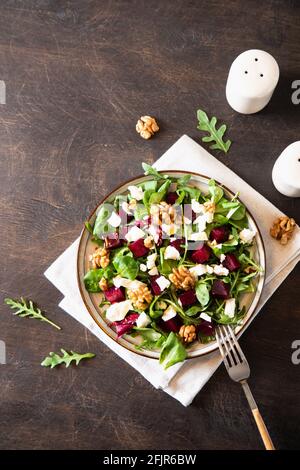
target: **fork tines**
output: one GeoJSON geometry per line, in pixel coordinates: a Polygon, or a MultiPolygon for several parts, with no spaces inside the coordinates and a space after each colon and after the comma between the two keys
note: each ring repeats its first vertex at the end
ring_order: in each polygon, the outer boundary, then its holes
{"type": "Polygon", "coordinates": [[[230,325],[218,325],[216,329],[216,336],[220,350],[222,356],[226,367],[228,369],[241,364],[248,365],[247,361],[240,347],[233,330],[230,325]]]}

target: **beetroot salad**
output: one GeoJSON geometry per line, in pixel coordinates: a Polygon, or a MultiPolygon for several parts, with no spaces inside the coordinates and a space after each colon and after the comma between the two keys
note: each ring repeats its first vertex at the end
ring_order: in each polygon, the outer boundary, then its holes
{"type": "Polygon", "coordinates": [[[88,221],[85,226],[92,234],[95,250],[90,257],[90,269],[84,276],[85,289],[93,293],[102,293],[103,299],[100,306],[106,319],[120,338],[124,334],[142,337],[141,343],[136,348],[160,350],[160,361],[165,368],[182,361],[187,357],[186,349],[196,342],[207,343],[215,339],[215,324],[230,324],[234,326],[241,324],[246,312],[240,305],[241,294],[254,292],[253,280],[261,270],[253,258],[253,246],[256,234],[249,226],[245,208],[236,195],[230,199],[226,197],[222,188],[213,180],[209,180],[208,191],[204,193],[192,183],[190,174],[178,178],[161,173],[149,165],[143,164],[145,174],[149,176],[147,180],[134,186],[129,186],[127,193],[118,195],[111,203],[104,203],[99,209],[93,227],[88,221]]]}

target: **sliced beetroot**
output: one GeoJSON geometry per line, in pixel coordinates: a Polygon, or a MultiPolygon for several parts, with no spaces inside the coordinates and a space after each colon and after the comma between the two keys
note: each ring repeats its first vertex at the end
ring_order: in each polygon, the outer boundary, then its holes
{"type": "Polygon", "coordinates": [[[105,247],[109,249],[113,249],[121,246],[122,245],[122,241],[121,241],[118,233],[116,231],[115,233],[109,234],[105,239],[105,247]]]}
{"type": "Polygon", "coordinates": [[[241,266],[239,261],[236,256],[232,253],[228,253],[226,256],[226,257],[222,264],[227,268],[230,272],[238,270],[240,267],[241,266]]]}
{"type": "Polygon", "coordinates": [[[208,261],[212,253],[212,251],[210,247],[204,243],[200,245],[199,246],[192,254],[191,257],[193,262],[200,264],[204,263],[208,261]]]}
{"type": "Polygon", "coordinates": [[[122,321],[117,321],[112,323],[113,326],[115,326],[118,338],[127,333],[130,332],[134,324],[139,316],[139,314],[135,313],[131,313],[126,316],[122,321]]]}
{"type": "Polygon", "coordinates": [[[230,295],[230,286],[231,285],[227,284],[221,280],[214,280],[213,283],[211,291],[212,296],[216,298],[223,299],[228,299],[230,295]]]}
{"type": "Polygon", "coordinates": [[[125,300],[125,297],[124,292],[122,288],[112,287],[105,291],[104,292],[105,297],[109,302],[113,303],[120,302],[125,300]]]}
{"type": "Polygon", "coordinates": [[[153,294],[157,296],[161,294],[162,292],[157,282],[156,283],[156,279],[158,279],[159,275],[155,275],[157,276],[151,276],[150,279],[150,283],[151,289],[153,293],[153,294]]]}
{"type": "Polygon", "coordinates": [[[172,205],[175,204],[176,200],[177,200],[178,196],[176,192],[169,192],[166,197],[166,201],[167,203],[172,205]]]}
{"type": "Polygon", "coordinates": [[[149,251],[149,249],[145,247],[143,238],[141,238],[136,241],[129,244],[129,248],[132,252],[135,258],[141,257],[147,255],[149,251]]]}
{"type": "Polygon", "coordinates": [[[170,242],[170,246],[174,247],[175,248],[182,254],[184,251],[184,247],[182,247],[183,244],[184,246],[186,242],[184,238],[180,238],[182,239],[177,239],[170,242]]]}
{"type": "Polygon", "coordinates": [[[179,332],[182,323],[180,319],[177,314],[177,316],[170,319],[166,321],[161,320],[158,322],[158,326],[164,331],[168,332],[172,331],[175,333],[179,332]]]}
{"type": "Polygon", "coordinates": [[[222,226],[213,228],[210,233],[210,240],[214,240],[218,243],[222,243],[228,240],[230,232],[227,226],[225,225],[222,226]]]}
{"type": "Polygon", "coordinates": [[[195,290],[188,290],[179,295],[178,298],[180,301],[183,307],[187,307],[192,305],[196,303],[197,301],[195,290]]]}
{"type": "Polygon", "coordinates": [[[213,324],[212,323],[205,320],[201,320],[203,321],[198,325],[197,326],[197,332],[204,336],[214,336],[215,334],[215,329],[213,324]]]}

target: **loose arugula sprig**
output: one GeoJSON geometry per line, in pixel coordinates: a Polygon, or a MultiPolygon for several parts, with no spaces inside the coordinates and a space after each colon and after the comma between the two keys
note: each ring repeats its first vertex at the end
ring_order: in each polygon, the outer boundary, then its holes
{"type": "Polygon", "coordinates": [[[33,302],[30,300],[27,302],[22,296],[20,300],[16,300],[9,298],[4,299],[4,302],[12,309],[18,309],[14,313],[14,315],[18,315],[20,317],[25,317],[34,318],[47,323],[60,330],[62,328],[56,324],[43,315],[41,311],[38,307],[34,306],[33,302]]]}
{"type": "Polygon", "coordinates": [[[52,352],[49,353],[49,356],[46,357],[41,364],[42,366],[47,367],[53,368],[63,363],[64,363],[67,369],[73,360],[76,364],[76,367],[82,359],[87,359],[95,357],[95,354],[91,353],[88,353],[82,354],[72,351],[70,351],[70,353],[63,349],[61,349],[62,356],[56,353],[52,352]]]}
{"type": "Polygon", "coordinates": [[[214,115],[210,120],[207,115],[203,110],[199,109],[197,112],[197,118],[199,122],[197,128],[198,129],[203,131],[207,131],[211,135],[202,137],[202,142],[216,142],[210,145],[210,148],[220,150],[227,153],[231,145],[231,140],[224,142],[223,138],[225,131],[226,133],[227,126],[224,124],[219,127],[219,129],[216,129],[217,118],[214,115]]]}

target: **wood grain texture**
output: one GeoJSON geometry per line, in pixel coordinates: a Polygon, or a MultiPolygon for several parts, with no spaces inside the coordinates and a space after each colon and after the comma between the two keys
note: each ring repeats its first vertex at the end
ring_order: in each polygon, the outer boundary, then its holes
{"type": "MultiPolygon", "coordinates": [[[[1,297],[23,295],[34,299],[63,329],[61,333],[42,323],[14,317],[1,301],[0,338],[6,342],[9,364],[0,366],[0,448],[69,449],[135,449],[262,449],[262,444],[241,389],[230,380],[222,366],[187,409],[162,392],[154,389],[146,381],[57,306],[62,296],[43,276],[44,270],[78,235],[83,221],[96,202],[117,184],[141,172],[141,161],[153,162],[185,132],[200,142],[200,135],[196,128],[195,110],[200,107],[227,123],[233,144],[228,156],[216,153],[217,157],[288,214],[300,220],[300,200],[282,197],[272,185],[271,170],[276,158],[285,146],[299,138],[300,107],[291,104],[291,81],[300,78],[300,10],[298,1],[254,0],[250,2],[236,1],[120,1],[2,0],[0,20],[0,79],[6,81],[7,105],[0,105],[0,211],[1,297]],[[225,84],[229,66],[236,55],[249,48],[262,48],[273,54],[279,62],[282,75],[272,101],[262,113],[244,117],[233,112],[225,100],[225,84]],[[77,368],[47,370],[38,365],[46,354],[61,347],[94,352],[98,357],[77,368]],[[162,126],[159,134],[149,141],[144,141],[135,133],[135,121],[142,114],[154,115],[162,126]]],[[[251,366],[250,384],[277,449],[300,449],[300,367],[291,363],[291,343],[300,336],[300,269],[299,265],[267,304],[240,342],[251,366]]]]}

